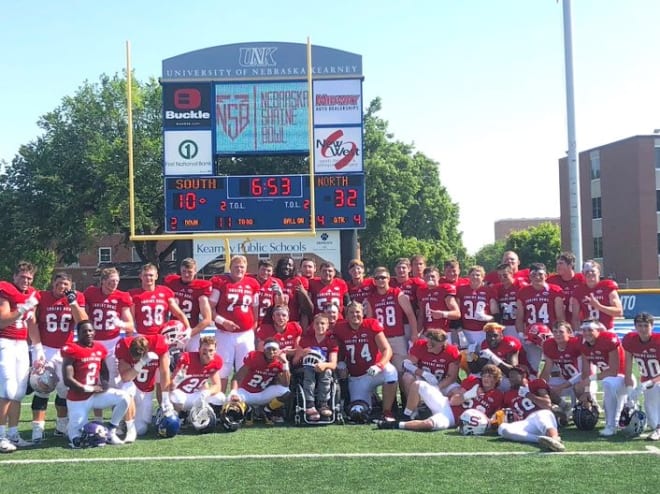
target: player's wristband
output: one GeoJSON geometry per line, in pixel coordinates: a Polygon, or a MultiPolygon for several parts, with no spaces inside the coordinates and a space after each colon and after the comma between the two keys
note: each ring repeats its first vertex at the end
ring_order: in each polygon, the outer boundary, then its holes
{"type": "Polygon", "coordinates": [[[90,385],[84,385],[82,388],[85,393],[93,393],[94,391],[94,387],[90,385]]]}
{"type": "Polygon", "coordinates": [[[163,391],[162,394],[161,398],[161,402],[162,406],[171,406],[170,393],[167,391],[163,391]]]}
{"type": "Polygon", "coordinates": [[[215,317],[215,321],[217,324],[222,326],[226,320],[227,319],[220,315],[218,315],[215,317]]]}
{"type": "Polygon", "coordinates": [[[286,372],[287,372],[291,369],[290,368],[288,363],[284,363],[282,367],[282,370],[286,372]]]}

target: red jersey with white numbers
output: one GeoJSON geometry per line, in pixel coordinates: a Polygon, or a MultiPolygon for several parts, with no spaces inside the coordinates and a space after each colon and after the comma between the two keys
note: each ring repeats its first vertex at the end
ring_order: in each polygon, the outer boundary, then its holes
{"type": "Polygon", "coordinates": [[[351,301],[355,301],[361,303],[364,307],[364,303],[368,296],[372,294],[375,290],[375,286],[373,278],[364,278],[360,283],[356,284],[352,281],[348,282],[349,296],[351,301]]]}
{"type": "Polygon", "coordinates": [[[284,292],[284,284],[280,279],[273,276],[264,281],[255,276],[254,278],[258,283],[260,287],[259,292],[259,306],[258,319],[259,323],[265,322],[266,323],[272,323],[272,318],[270,310],[273,307],[276,293],[274,290],[274,285],[277,285],[282,292],[284,292]]]}
{"type": "Polygon", "coordinates": [[[185,379],[176,387],[187,394],[191,394],[197,391],[203,390],[208,380],[217,372],[222,368],[223,362],[222,358],[217,354],[205,365],[200,361],[200,352],[185,352],[182,353],[172,374],[173,378],[179,374],[181,369],[185,367],[185,379]]]}
{"type": "Polygon", "coordinates": [[[309,281],[307,278],[300,276],[296,276],[283,281],[284,289],[284,293],[288,295],[289,319],[291,321],[300,321],[301,317],[301,312],[298,297],[298,287],[301,286],[307,291],[309,291],[309,281]]]}
{"type": "Polygon", "coordinates": [[[585,299],[590,295],[593,294],[597,301],[603,305],[610,306],[609,298],[611,293],[618,290],[618,284],[612,280],[600,280],[594,288],[590,288],[585,284],[580,285],[573,291],[573,297],[580,303],[580,316],[581,320],[592,319],[598,320],[608,329],[614,328],[614,316],[608,315],[594,307],[585,299]]]}
{"type": "Polygon", "coordinates": [[[616,350],[618,354],[619,364],[618,374],[625,374],[625,363],[624,350],[616,333],[608,331],[600,331],[593,346],[588,344],[583,340],[580,346],[580,350],[590,363],[596,365],[599,372],[609,369],[609,352],[616,350]]]}
{"type": "Polygon", "coordinates": [[[457,296],[461,313],[462,326],[464,330],[475,331],[482,331],[487,321],[481,321],[475,318],[477,313],[482,313],[487,315],[491,314],[490,309],[490,300],[496,298],[492,288],[484,285],[474,290],[470,285],[457,287],[457,296]]]}
{"type": "MultiPolygon", "coordinates": [[[[75,326],[70,306],[67,300],[66,296],[58,297],[53,296],[52,291],[41,291],[39,294],[39,305],[37,309],[37,323],[42,344],[51,348],[61,348],[64,344],[73,340],[73,330],[75,326]]],[[[85,298],[80,292],[76,292],[77,303],[81,307],[85,307],[85,298]]]]}
{"type": "MultiPolygon", "coordinates": [[[[151,392],[155,387],[157,374],[159,371],[160,362],[160,357],[168,352],[168,346],[163,335],[158,334],[144,336],[148,342],[148,351],[156,353],[159,358],[152,360],[146,365],[143,368],[133,381],[138,389],[144,392],[151,392]]],[[[135,337],[127,337],[119,340],[115,347],[115,355],[117,359],[128,363],[132,368],[138,361],[133,358],[130,353],[130,346],[135,337]]]]}
{"type": "Polygon", "coordinates": [[[459,423],[460,417],[465,410],[470,409],[475,409],[480,411],[490,418],[498,409],[503,408],[503,402],[504,396],[503,392],[496,388],[483,392],[483,386],[480,378],[475,376],[469,376],[461,382],[461,387],[466,391],[471,389],[477,384],[482,390],[475,398],[464,401],[461,405],[451,406],[455,423],[459,423]]]}
{"type": "Polygon", "coordinates": [[[583,273],[575,273],[573,277],[569,280],[562,279],[560,275],[556,274],[550,275],[546,281],[550,284],[558,285],[562,290],[563,294],[566,321],[571,321],[570,299],[577,287],[585,283],[585,279],[583,273]]]}
{"type": "Polygon", "coordinates": [[[345,296],[348,292],[348,285],[343,279],[337,278],[333,278],[329,284],[324,284],[319,278],[314,278],[310,280],[310,294],[314,307],[314,314],[324,312],[326,306],[331,304],[336,305],[339,309],[339,313],[343,315],[344,309],[344,300],[345,296]]]}
{"type": "Polygon", "coordinates": [[[200,321],[200,310],[199,299],[203,296],[209,297],[211,293],[211,282],[208,280],[194,279],[188,283],[183,282],[180,275],[172,274],[165,277],[165,285],[172,290],[179,306],[186,316],[189,322],[191,327],[195,327],[200,321]]]}
{"type": "Polygon", "coordinates": [[[242,332],[251,330],[255,328],[257,323],[254,307],[258,305],[259,292],[260,288],[259,284],[254,278],[246,276],[242,279],[238,281],[234,281],[229,274],[225,274],[212,279],[214,293],[217,289],[219,296],[216,306],[216,312],[223,317],[230,320],[239,326],[238,332],[242,332]]]}
{"type": "Polygon", "coordinates": [[[408,278],[406,281],[400,282],[394,277],[390,281],[390,287],[397,287],[401,289],[409,298],[413,307],[417,307],[418,301],[418,293],[420,289],[426,286],[426,284],[421,278],[413,277],[408,278]]]}
{"type": "Polygon", "coordinates": [[[423,370],[431,372],[440,381],[445,377],[448,371],[449,365],[455,362],[460,362],[461,356],[457,346],[450,344],[446,344],[443,350],[439,353],[434,353],[429,351],[427,345],[427,340],[423,338],[419,338],[412,346],[409,353],[413,356],[417,358],[417,367],[423,370]]]}
{"type": "Polygon", "coordinates": [[[564,379],[569,380],[580,372],[579,369],[580,346],[581,342],[579,338],[573,336],[569,338],[564,349],[560,350],[554,338],[547,339],[543,344],[543,354],[552,360],[554,364],[558,369],[564,379]]]}
{"type": "MultiPolygon", "coordinates": [[[[26,301],[36,290],[30,286],[26,293],[20,292],[14,284],[8,282],[0,281],[0,298],[7,300],[10,306],[10,312],[16,311],[18,306],[26,301]]],[[[33,315],[34,309],[25,313],[13,323],[3,328],[0,328],[0,338],[19,340],[28,340],[27,320],[33,315]]]]}
{"type": "Polygon", "coordinates": [[[289,321],[282,331],[278,331],[273,324],[261,324],[258,328],[256,334],[257,340],[264,341],[269,338],[274,338],[278,343],[281,350],[288,350],[295,349],[297,345],[297,342],[302,334],[302,329],[299,323],[294,321],[289,321]]]}
{"type": "Polygon", "coordinates": [[[103,293],[102,289],[96,286],[90,286],[84,292],[87,313],[90,318],[96,332],[95,337],[95,341],[104,341],[113,339],[119,336],[121,331],[113,322],[115,317],[121,319],[121,314],[124,308],[130,308],[133,304],[132,299],[129,293],[119,290],[115,290],[107,295],[103,293]]]}
{"type": "Polygon", "coordinates": [[[431,310],[438,310],[445,311],[449,310],[446,301],[449,296],[456,297],[456,287],[448,283],[443,283],[432,287],[426,286],[418,290],[418,308],[424,315],[422,322],[422,328],[418,328],[421,333],[430,329],[443,329],[445,330],[449,328],[449,319],[432,318],[431,310]]]}
{"type": "Polygon", "coordinates": [[[625,335],[622,344],[624,350],[632,354],[633,360],[638,365],[641,382],[647,381],[660,375],[660,334],[652,333],[650,340],[646,342],[642,342],[637,332],[632,332],[625,335]]]}
{"type": "Polygon", "coordinates": [[[259,393],[268,387],[283,370],[283,363],[278,359],[268,362],[265,357],[264,352],[258,351],[252,351],[244,358],[244,364],[249,370],[243,379],[239,384],[239,388],[251,393],[259,393]]]}
{"type": "MultiPolygon", "coordinates": [[[[519,420],[525,419],[531,414],[541,409],[528,397],[520,397],[518,389],[512,389],[504,393],[504,406],[513,409],[515,415],[519,416],[519,420]]],[[[546,381],[541,379],[530,380],[528,387],[531,394],[538,394],[539,390],[544,390],[549,393],[549,387],[546,381]]]]}
{"type": "Polygon", "coordinates": [[[381,354],[376,341],[376,334],[383,332],[383,328],[377,320],[372,318],[364,318],[362,323],[358,329],[354,330],[347,321],[338,321],[334,329],[334,333],[342,348],[349,375],[353,377],[358,377],[364,375],[371,366],[379,362],[381,358],[381,354]]]}
{"type": "Polygon", "coordinates": [[[540,290],[535,289],[532,285],[526,286],[519,290],[518,296],[521,306],[517,307],[517,311],[523,311],[523,319],[525,333],[530,325],[537,323],[542,323],[550,327],[557,321],[555,306],[555,299],[563,297],[562,289],[558,286],[546,283],[540,290]]]}
{"type": "Polygon", "coordinates": [[[501,316],[501,324],[507,326],[514,326],[516,321],[517,307],[516,303],[520,289],[525,286],[527,286],[527,283],[519,279],[514,279],[513,283],[508,288],[502,283],[498,283],[494,285],[495,296],[497,300],[501,316]]]}
{"type": "Polygon", "coordinates": [[[161,285],[157,285],[153,291],[146,291],[140,287],[129,291],[134,304],[135,324],[137,333],[144,335],[153,334],[158,334],[167,321],[170,319],[169,300],[175,297],[173,291],[168,287],[161,285]]]}
{"type": "Polygon", "coordinates": [[[390,287],[384,294],[380,294],[375,290],[367,299],[372,309],[374,318],[377,319],[380,324],[384,329],[386,337],[397,337],[404,336],[404,331],[405,315],[401,306],[399,303],[398,298],[402,291],[398,288],[390,287]]]}
{"type": "MultiPolygon", "coordinates": [[[[103,362],[107,355],[107,350],[100,342],[93,342],[92,347],[82,346],[74,342],[70,342],[61,347],[61,354],[63,359],[71,359],[73,364],[74,372],[74,377],[80,384],[92,386],[100,384],[100,374],[103,362]]],[[[94,394],[71,389],[67,392],[67,400],[78,401],[86,400],[94,394]]]]}

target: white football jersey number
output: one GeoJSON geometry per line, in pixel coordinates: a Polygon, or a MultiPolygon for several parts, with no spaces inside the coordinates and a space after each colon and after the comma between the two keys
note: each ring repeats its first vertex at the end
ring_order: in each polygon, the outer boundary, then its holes
{"type": "Polygon", "coordinates": [[[72,315],[67,313],[62,313],[58,325],[58,319],[57,314],[47,314],[46,319],[46,331],[52,333],[57,332],[59,328],[59,330],[63,332],[67,332],[70,330],[70,326],[72,315]]]}
{"type": "MultiPolygon", "coordinates": [[[[372,361],[373,357],[371,354],[368,344],[364,343],[361,348],[359,352],[360,357],[366,362],[368,363],[372,361]]],[[[349,355],[351,365],[352,364],[356,364],[356,344],[347,344],[346,349],[349,355]]]]}

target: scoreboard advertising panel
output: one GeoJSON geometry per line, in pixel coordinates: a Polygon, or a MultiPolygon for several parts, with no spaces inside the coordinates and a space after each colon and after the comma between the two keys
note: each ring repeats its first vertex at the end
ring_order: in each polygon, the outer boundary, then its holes
{"type": "Polygon", "coordinates": [[[187,53],[163,61],[163,95],[165,230],[169,233],[194,233],[307,230],[311,228],[310,196],[314,190],[316,227],[326,229],[346,229],[365,228],[365,185],[363,163],[362,81],[361,56],[331,48],[312,46],[312,137],[310,141],[310,115],[306,58],[307,45],[292,43],[243,43],[209,48],[187,53]],[[314,156],[314,182],[311,188],[309,175],[218,175],[214,163],[218,157],[239,159],[243,156],[276,156],[284,154],[310,154],[314,156]]]}

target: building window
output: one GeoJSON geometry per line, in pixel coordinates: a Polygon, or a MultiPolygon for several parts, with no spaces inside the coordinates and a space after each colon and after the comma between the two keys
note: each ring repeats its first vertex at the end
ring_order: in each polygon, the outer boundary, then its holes
{"type": "Polygon", "coordinates": [[[595,197],[597,198],[592,198],[592,219],[601,219],[602,217],[602,212],[601,197],[595,197]]]}
{"type": "Polygon", "coordinates": [[[603,242],[602,237],[595,237],[593,240],[593,257],[596,258],[602,258],[603,256],[603,242]]]}
{"type": "MultiPolygon", "coordinates": [[[[590,154],[591,180],[598,179],[600,178],[600,155],[599,151],[592,151],[590,154]]],[[[657,152],[657,147],[656,150],[657,152]]]]}
{"type": "Polygon", "coordinates": [[[660,212],[660,190],[656,190],[656,211],[659,212],[660,212]]]}
{"type": "Polygon", "coordinates": [[[660,255],[660,233],[657,234],[658,248],[658,255],[660,255]]]}
{"type": "Polygon", "coordinates": [[[112,262],[112,249],[109,247],[100,247],[98,250],[98,262],[101,263],[107,263],[112,262]]]}
{"type": "Polygon", "coordinates": [[[660,169],[660,147],[656,146],[655,149],[655,167],[656,169],[660,169]]]}

